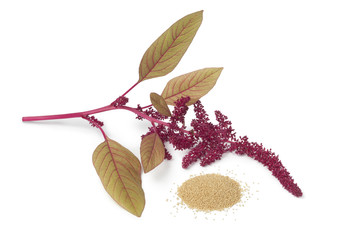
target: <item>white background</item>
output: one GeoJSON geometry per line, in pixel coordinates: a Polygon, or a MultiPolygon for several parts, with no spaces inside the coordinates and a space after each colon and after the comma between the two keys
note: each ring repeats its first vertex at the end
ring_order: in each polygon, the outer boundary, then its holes
{"type": "MultiPolygon", "coordinates": [[[[314,239],[318,238],[349,239],[349,178],[350,156],[349,151],[350,119],[349,115],[350,45],[350,1],[328,0],[264,1],[153,1],[31,1],[1,0],[0,5],[0,104],[1,108],[0,209],[0,239],[134,239],[138,238],[169,239],[314,239]],[[138,80],[138,66],[144,52],[153,41],[176,20],[197,10],[204,10],[204,20],[192,44],[177,68],[167,76],[143,82],[129,94],[131,106],[150,104],[148,94],[153,91],[160,93],[168,80],[178,75],[206,67],[225,67],[215,87],[202,101],[211,115],[218,108],[231,119],[238,135],[248,135],[252,141],[261,142],[279,154],[282,161],[305,194],[302,198],[296,198],[286,191],[264,166],[248,158],[227,153],[222,160],[203,169],[197,163],[187,170],[181,169],[182,152],[174,152],[174,159],[163,163],[159,168],[143,176],[143,186],[146,196],[146,206],[141,218],[134,217],[119,207],[105,192],[92,164],[91,157],[95,147],[104,140],[99,132],[80,119],[27,123],[21,123],[21,116],[63,113],[87,110],[107,105],[138,80]],[[195,217],[191,210],[181,209],[174,215],[173,204],[165,200],[175,198],[174,187],[196,173],[234,171],[239,181],[247,182],[254,190],[254,196],[234,213],[195,217]]],[[[125,111],[114,111],[97,115],[105,124],[106,133],[139,156],[140,135],[147,131],[148,123],[135,120],[133,114],[125,111]]]]}

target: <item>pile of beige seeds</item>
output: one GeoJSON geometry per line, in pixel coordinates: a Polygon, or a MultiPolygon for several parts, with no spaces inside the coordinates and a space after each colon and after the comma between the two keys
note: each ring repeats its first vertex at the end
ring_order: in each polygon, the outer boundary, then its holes
{"type": "Polygon", "coordinates": [[[202,211],[212,211],[216,210],[220,211],[225,209],[231,207],[240,201],[242,196],[242,190],[240,184],[236,181],[229,177],[218,174],[204,174],[206,175],[201,175],[191,178],[183,183],[177,190],[177,194],[188,207],[194,209],[202,211]]]}

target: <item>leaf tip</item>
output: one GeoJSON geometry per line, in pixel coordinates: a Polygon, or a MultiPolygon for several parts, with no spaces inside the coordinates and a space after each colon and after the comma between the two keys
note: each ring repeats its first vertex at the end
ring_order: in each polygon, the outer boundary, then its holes
{"type": "Polygon", "coordinates": [[[137,217],[141,217],[142,213],[143,213],[144,207],[139,211],[134,213],[136,214],[133,214],[137,217]]]}
{"type": "Polygon", "coordinates": [[[224,68],[222,67],[217,67],[216,69],[219,75],[219,77],[224,68]]]}
{"type": "Polygon", "coordinates": [[[153,78],[164,76],[171,72],[177,65],[187,50],[198,30],[203,20],[203,10],[201,10],[187,15],[177,21],[166,30],[162,35],[158,37],[146,51],[143,56],[139,68],[139,78],[138,82],[153,78]]]}
{"type": "Polygon", "coordinates": [[[145,206],[145,200],[144,193],[142,190],[143,195],[142,196],[142,201],[137,203],[135,202],[133,206],[128,206],[128,207],[124,205],[125,206],[122,206],[125,210],[137,217],[141,217],[142,214],[144,210],[145,206]]]}
{"type": "Polygon", "coordinates": [[[200,11],[195,12],[189,15],[196,16],[195,19],[196,17],[198,21],[199,19],[200,23],[201,23],[203,19],[203,14],[204,10],[200,10],[200,11]]]}

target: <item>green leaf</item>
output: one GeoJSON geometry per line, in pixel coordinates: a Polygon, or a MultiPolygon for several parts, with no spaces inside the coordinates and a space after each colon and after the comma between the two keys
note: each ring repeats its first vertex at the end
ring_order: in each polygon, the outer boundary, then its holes
{"type": "Polygon", "coordinates": [[[199,70],[182,75],[172,79],[168,82],[163,91],[161,95],[165,100],[168,105],[175,105],[176,100],[180,99],[182,97],[189,96],[190,100],[186,105],[190,105],[194,103],[211,90],[214,86],[223,69],[224,68],[206,68],[199,70]]]}
{"type": "Polygon", "coordinates": [[[151,93],[150,95],[150,99],[152,103],[152,105],[156,108],[159,113],[165,116],[171,117],[171,113],[167,104],[163,97],[159,95],[156,93],[151,93]]]}
{"type": "Polygon", "coordinates": [[[171,72],[177,65],[183,56],[193,39],[197,31],[201,24],[203,16],[203,11],[200,11],[193,13],[186,16],[176,22],[159,37],[146,51],[141,61],[139,69],[139,78],[138,82],[148,79],[163,76],[171,72]]]}
{"type": "Polygon", "coordinates": [[[142,140],[140,149],[141,155],[141,160],[144,171],[146,173],[150,171],[159,165],[164,160],[165,154],[165,149],[162,141],[157,133],[152,133],[149,135],[145,136],[142,140]]]}
{"type": "Polygon", "coordinates": [[[105,189],[114,200],[122,207],[131,213],[139,217],[141,216],[145,205],[145,199],[144,192],[141,185],[141,166],[139,161],[135,155],[127,149],[118,143],[108,138],[97,147],[93,154],[93,164],[98,174],[105,189]]]}

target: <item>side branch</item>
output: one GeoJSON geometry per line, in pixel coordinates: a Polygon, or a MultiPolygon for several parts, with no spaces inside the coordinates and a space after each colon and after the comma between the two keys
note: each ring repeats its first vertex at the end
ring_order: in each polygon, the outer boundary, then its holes
{"type": "Polygon", "coordinates": [[[130,111],[147,120],[151,122],[153,122],[164,125],[165,126],[169,127],[170,125],[169,123],[156,119],[149,116],[144,113],[137,110],[137,109],[125,106],[117,106],[116,109],[122,109],[130,111]]]}

